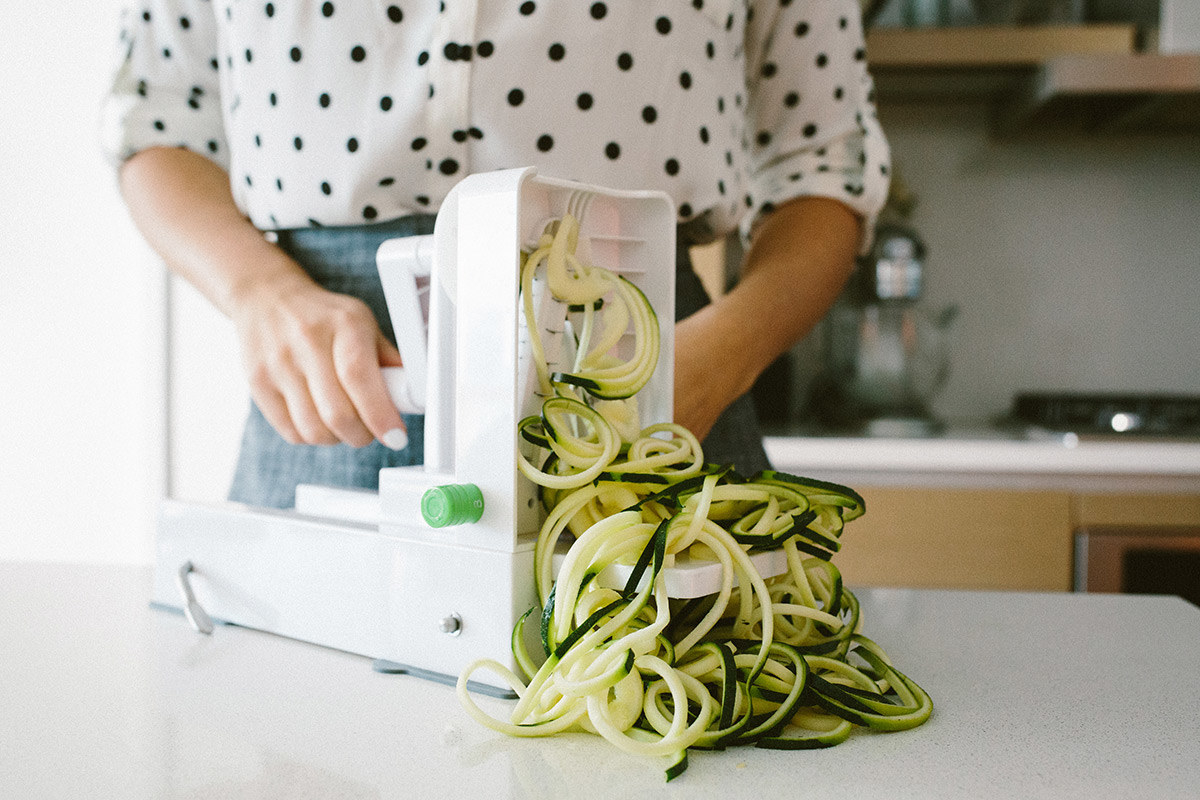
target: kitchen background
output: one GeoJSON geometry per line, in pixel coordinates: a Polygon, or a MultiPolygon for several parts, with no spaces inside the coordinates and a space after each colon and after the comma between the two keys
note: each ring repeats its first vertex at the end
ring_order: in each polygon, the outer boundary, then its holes
{"type": "MultiPolygon", "coordinates": [[[[10,125],[0,160],[7,189],[0,196],[4,225],[0,295],[0,409],[0,501],[8,512],[0,528],[0,559],[147,561],[152,556],[154,506],[163,492],[194,499],[219,499],[226,489],[246,399],[230,326],[185,285],[167,281],[129,224],[97,145],[96,106],[111,65],[118,1],[22,7],[10,11],[0,96],[10,125]]],[[[1200,120],[1188,131],[1097,132],[1035,121],[1006,136],[996,134],[993,99],[976,91],[889,95],[881,75],[880,115],[892,142],[894,158],[918,202],[909,221],[927,243],[925,305],[960,307],[950,343],[951,375],[933,408],[953,420],[985,420],[1002,413],[1019,390],[1132,391],[1200,395],[1200,208],[1200,120]]],[[[1105,14],[1120,15],[1119,3],[1100,3],[1105,14]]],[[[801,364],[811,355],[811,341],[799,347],[801,364]]],[[[1144,16],[1145,2],[1126,7],[1144,16]]]]}

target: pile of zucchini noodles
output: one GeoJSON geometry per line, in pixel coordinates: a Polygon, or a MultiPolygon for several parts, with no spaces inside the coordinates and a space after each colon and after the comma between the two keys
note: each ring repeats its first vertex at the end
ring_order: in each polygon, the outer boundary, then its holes
{"type": "Polygon", "coordinates": [[[477,661],[459,677],[458,696],[466,711],[485,726],[516,737],[546,736],[569,730],[596,733],[626,752],[666,758],[668,781],[686,770],[688,751],[751,744],[764,748],[803,749],[833,746],[847,739],[856,726],[892,732],[917,726],[929,718],[933,704],[924,690],[893,666],[883,649],[861,633],[859,604],[832,563],[844,524],[864,513],[863,498],[846,486],[769,471],[747,479],[729,468],[706,464],[699,441],[683,427],[670,422],[637,429],[636,394],[652,374],[658,355],[658,322],[644,295],[626,279],[575,258],[579,224],[568,215],[550,228],[522,264],[522,298],[543,401],[541,412],[517,425],[524,447],[538,457],[518,456],[519,471],[539,485],[546,516],[535,548],[535,582],[542,613],[527,612],[512,631],[513,655],[525,678],[492,660],[477,661]],[[567,330],[577,347],[570,373],[551,373],[546,364],[532,299],[535,274],[578,321],[567,330]],[[662,573],[686,550],[689,558],[719,562],[723,578],[716,594],[689,600],[668,598],[662,573]],[[518,697],[507,720],[495,718],[477,706],[465,686],[478,669],[489,669],[509,683],[518,697]],[[750,557],[755,551],[779,549],[786,555],[786,571],[764,580],[750,557]],[[540,623],[541,652],[531,654],[526,645],[525,626],[540,623]],[[611,353],[632,325],[633,355],[623,361],[611,353]],[[555,575],[555,551],[571,541],[555,575]],[[611,579],[619,566],[629,575],[623,582],[611,579]]]}

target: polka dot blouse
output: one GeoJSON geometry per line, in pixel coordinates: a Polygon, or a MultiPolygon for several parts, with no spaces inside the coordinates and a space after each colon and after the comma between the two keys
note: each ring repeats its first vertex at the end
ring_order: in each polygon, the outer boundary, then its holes
{"type": "Polygon", "coordinates": [[[435,210],[450,188],[468,173],[533,165],[545,174],[617,188],[662,189],[675,199],[680,220],[718,236],[793,196],[837,197],[870,220],[886,198],[889,151],[876,119],[857,0],[442,0],[311,0],[144,0],[124,12],[121,37],[122,60],[105,105],[105,145],[115,162],[150,146],[177,146],[203,154],[228,170],[237,204],[260,229],[358,224],[435,210]]]}

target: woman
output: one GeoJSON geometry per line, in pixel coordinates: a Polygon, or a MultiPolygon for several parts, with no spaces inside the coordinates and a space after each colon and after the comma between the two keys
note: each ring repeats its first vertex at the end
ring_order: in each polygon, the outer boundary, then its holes
{"type": "Polygon", "coordinates": [[[236,0],[147,0],[123,18],[124,58],[106,105],[107,140],[132,217],[169,267],[198,287],[235,324],[254,401],[231,498],[259,505],[290,506],[297,482],[374,487],[379,467],[420,461],[420,419],[400,417],[388,398],[379,367],[399,363],[375,273],[374,249],[383,238],[428,232],[441,199],[466,173],[533,164],[543,173],[613,188],[663,189],[676,201],[679,221],[675,419],[703,439],[708,460],[733,463],[748,474],[768,465],[746,393],[763,370],[811,329],[837,296],[886,196],[889,153],[874,114],[857,3],[853,0],[629,0],[586,3],[480,0],[279,3],[236,0]],[[740,280],[711,304],[687,262],[687,248],[739,230],[749,244],[740,280]]]}

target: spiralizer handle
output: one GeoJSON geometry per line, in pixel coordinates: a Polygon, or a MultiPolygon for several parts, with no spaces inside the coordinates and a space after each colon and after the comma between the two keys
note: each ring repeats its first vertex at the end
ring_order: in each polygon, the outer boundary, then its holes
{"type": "Polygon", "coordinates": [[[429,295],[434,248],[434,235],[422,235],[388,240],[380,246],[377,256],[380,277],[403,365],[399,367],[384,367],[383,372],[390,395],[398,410],[407,414],[423,414],[427,407],[429,295]]]}

